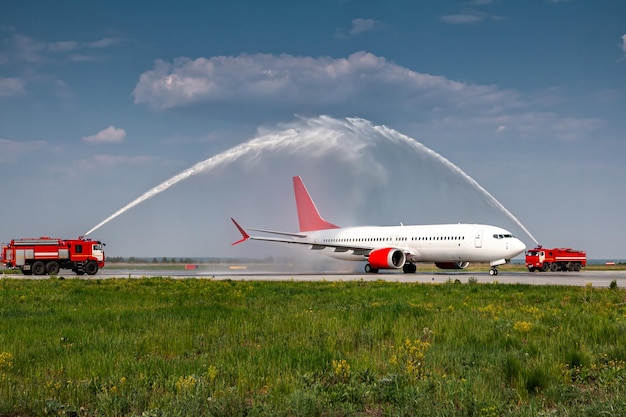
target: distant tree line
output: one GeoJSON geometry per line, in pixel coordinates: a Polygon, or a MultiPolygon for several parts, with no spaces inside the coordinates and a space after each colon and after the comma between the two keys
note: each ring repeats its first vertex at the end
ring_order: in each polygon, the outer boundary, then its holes
{"type": "Polygon", "coordinates": [[[239,258],[212,258],[168,257],[136,257],[108,256],[105,262],[114,263],[137,263],[146,264],[150,263],[155,264],[188,264],[211,263],[222,263],[245,262],[257,262],[270,263],[274,262],[274,257],[268,257],[261,259],[239,258]]]}
{"type": "Polygon", "coordinates": [[[112,257],[107,257],[106,261],[112,263],[173,263],[190,264],[197,263],[197,260],[192,258],[163,257],[159,258],[155,257],[150,258],[142,257],[133,257],[135,256],[128,257],[114,256],[112,257]]]}

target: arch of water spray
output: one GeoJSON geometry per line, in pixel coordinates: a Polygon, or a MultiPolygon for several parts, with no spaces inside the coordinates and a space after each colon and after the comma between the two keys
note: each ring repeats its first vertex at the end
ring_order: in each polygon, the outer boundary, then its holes
{"type": "MultiPolygon", "coordinates": [[[[207,172],[226,165],[245,157],[249,157],[274,150],[303,148],[308,146],[312,152],[322,154],[326,151],[339,147],[338,139],[344,132],[352,132],[355,137],[368,138],[375,132],[381,137],[397,145],[404,144],[422,154],[427,155],[440,163],[452,172],[459,176],[486,198],[489,204],[501,211],[516,224],[538,245],[538,242],[523,224],[505,207],[492,195],[472,178],[457,166],[441,155],[412,138],[385,126],[377,126],[364,119],[358,118],[336,119],[326,116],[315,117],[317,118],[301,119],[305,126],[288,128],[283,131],[262,135],[198,163],[183,171],[151,189],[114,213],[90,229],[85,235],[90,234],[112,220],[134,207],[166,190],[177,183],[201,172],[207,172]],[[302,132],[308,128],[318,129],[314,135],[308,135],[309,140],[305,142],[301,141],[302,132]]],[[[366,143],[361,142],[352,144],[357,147],[366,147],[366,143]]]]}

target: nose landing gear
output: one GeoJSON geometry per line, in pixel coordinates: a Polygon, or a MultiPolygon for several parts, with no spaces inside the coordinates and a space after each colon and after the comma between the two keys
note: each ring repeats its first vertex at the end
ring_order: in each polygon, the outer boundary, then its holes
{"type": "Polygon", "coordinates": [[[491,276],[495,276],[498,275],[498,271],[496,267],[492,267],[489,272],[489,273],[491,276]]]}

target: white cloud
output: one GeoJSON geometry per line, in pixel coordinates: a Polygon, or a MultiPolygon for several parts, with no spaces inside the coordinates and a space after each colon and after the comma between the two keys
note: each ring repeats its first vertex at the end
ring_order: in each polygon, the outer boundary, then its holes
{"type": "Polygon", "coordinates": [[[445,15],[440,18],[445,22],[452,24],[472,24],[481,22],[485,19],[485,15],[477,13],[461,13],[457,14],[445,15]]]}
{"type": "Polygon", "coordinates": [[[83,137],[82,140],[88,143],[99,145],[99,144],[120,143],[123,141],[126,136],[126,131],[121,128],[117,128],[112,125],[104,129],[93,135],[83,137]]]}
{"type": "Polygon", "coordinates": [[[381,22],[374,19],[368,18],[367,19],[361,18],[357,18],[352,20],[352,27],[348,30],[343,29],[338,29],[335,33],[335,37],[340,38],[346,38],[355,36],[365,32],[383,29],[385,26],[385,24],[381,22]]]}
{"type": "Polygon", "coordinates": [[[380,22],[373,19],[367,19],[357,18],[352,21],[352,27],[349,32],[350,35],[356,35],[368,31],[376,30],[384,28],[384,23],[380,22]]]}
{"type": "Polygon", "coordinates": [[[626,34],[625,34],[621,36],[622,43],[621,47],[622,51],[626,53],[626,34]]]}
{"type": "Polygon", "coordinates": [[[79,165],[81,169],[98,170],[102,168],[107,168],[121,166],[135,166],[139,164],[143,164],[156,158],[148,156],[134,156],[114,155],[102,154],[100,155],[96,155],[88,159],[79,161],[79,165]]]}
{"type": "Polygon", "coordinates": [[[87,62],[96,61],[101,58],[97,56],[89,54],[71,54],[68,56],[68,60],[72,62],[87,62]]]}
{"type": "MultiPolygon", "coordinates": [[[[159,60],[153,69],[142,73],[133,93],[135,102],[162,110],[210,104],[228,104],[237,109],[252,106],[265,110],[269,107],[290,114],[302,112],[348,116],[356,115],[373,118],[394,124],[398,121],[411,120],[411,125],[438,138],[447,135],[458,139],[468,137],[468,126],[481,136],[488,131],[494,134],[506,132],[510,138],[530,139],[546,137],[563,140],[578,140],[603,126],[602,120],[567,118],[549,112],[550,102],[538,100],[535,95],[525,95],[512,89],[502,89],[492,85],[476,85],[454,81],[444,77],[416,72],[366,52],[358,52],[345,58],[307,57],[262,54],[203,58],[178,58],[171,63],[159,60]]],[[[549,90],[552,96],[559,92],[549,90]]]]}
{"type": "MultiPolygon", "coordinates": [[[[441,20],[445,23],[452,24],[477,24],[482,22],[486,20],[501,20],[505,19],[501,16],[490,14],[477,10],[469,10],[458,13],[441,16],[441,20]]],[[[485,5],[489,3],[480,3],[479,5],[485,5]]]]}
{"type": "Polygon", "coordinates": [[[317,58],[262,54],[191,59],[187,58],[176,58],[172,64],[161,60],[155,62],[155,69],[142,73],[133,93],[137,104],[146,104],[156,109],[168,109],[206,102],[248,102],[260,100],[277,105],[282,104],[292,108],[294,104],[305,104],[307,108],[323,110],[327,105],[353,103],[369,99],[368,106],[387,108],[396,105],[415,107],[423,104],[430,108],[447,105],[455,108],[467,100],[483,100],[487,104],[493,100],[501,101],[502,96],[507,96],[510,106],[517,101],[514,93],[491,86],[473,86],[453,81],[443,77],[415,72],[367,52],[357,52],[346,58],[321,57],[317,58]]]}
{"type": "Polygon", "coordinates": [[[621,100],[625,95],[626,91],[618,88],[614,88],[612,89],[605,89],[597,91],[592,93],[591,96],[594,101],[598,103],[607,104],[615,103],[621,100]]]}
{"type": "Polygon", "coordinates": [[[104,48],[112,46],[121,42],[123,40],[119,38],[103,38],[96,41],[90,43],[87,45],[91,48],[104,48]]]}
{"type": "Polygon", "coordinates": [[[25,92],[25,80],[21,78],[14,77],[6,78],[0,77],[0,98],[5,97],[9,97],[21,95],[25,92]]]}
{"type": "Polygon", "coordinates": [[[46,45],[42,42],[38,42],[31,38],[20,34],[15,34],[10,41],[14,54],[15,59],[22,62],[33,63],[37,63],[43,61],[42,52],[46,49],[46,45]]]}
{"type": "Polygon", "coordinates": [[[47,143],[44,141],[31,141],[21,142],[0,138],[0,161],[5,162],[16,162],[20,156],[31,154],[33,152],[47,148],[47,143]]]}
{"type": "Polygon", "coordinates": [[[13,60],[32,64],[41,63],[53,57],[66,57],[70,60],[75,62],[86,61],[92,61],[98,59],[84,52],[98,50],[112,46],[122,42],[122,38],[104,38],[91,42],[83,42],[75,40],[71,40],[47,42],[43,42],[27,36],[19,34],[15,34],[11,37],[3,40],[8,46],[7,52],[0,55],[0,62],[13,60]]]}
{"type": "Polygon", "coordinates": [[[48,43],[48,49],[53,52],[65,52],[74,50],[78,48],[79,47],[79,43],[75,41],[62,41],[58,42],[48,43]]]}
{"type": "Polygon", "coordinates": [[[544,112],[527,112],[518,114],[511,114],[499,117],[470,119],[464,120],[458,119],[467,125],[453,128],[460,130],[463,126],[466,130],[476,126],[481,130],[481,126],[492,124],[496,126],[496,133],[502,133],[506,132],[517,136],[517,137],[531,140],[534,138],[555,138],[561,141],[579,141],[592,136],[594,131],[601,129],[604,125],[604,120],[593,118],[580,118],[564,117],[554,113],[544,112]]]}
{"type": "MultiPolygon", "coordinates": [[[[149,167],[151,162],[158,161],[161,167],[164,161],[159,157],[140,155],[135,156],[128,155],[95,154],[91,152],[89,153],[79,153],[74,155],[72,159],[73,163],[66,163],[68,159],[64,159],[65,163],[60,162],[49,167],[55,178],[62,176],[81,182],[86,180],[85,174],[98,172],[101,175],[105,175],[109,178],[116,177],[121,181],[133,181],[123,177],[128,173],[132,173],[128,175],[140,176],[137,172],[138,166],[149,167]]],[[[70,151],[66,149],[59,154],[66,155],[70,151]]]]}

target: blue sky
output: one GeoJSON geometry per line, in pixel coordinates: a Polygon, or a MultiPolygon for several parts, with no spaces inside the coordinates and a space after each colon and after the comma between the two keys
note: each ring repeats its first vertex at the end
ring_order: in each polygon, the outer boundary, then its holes
{"type": "Polygon", "coordinates": [[[228,2],[74,1],[49,2],[0,0],[0,172],[3,194],[0,204],[0,240],[41,235],[76,237],[151,188],[195,164],[258,137],[267,141],[264,149],[226,166],[189,178],[104,225],[91,236],[106,242],[109,254],[124,256],[259,256],[283,254],[287,250],[253,242],[232,248],[229,243],[239,238],[228,217],[235,216],[244,226],[296,230],[290,176],[302,175],[325,218],[341,225],[449,222],[487,222],[510,229],[530,246],[535,243],[515,222],[481,200],[483,196],[466,183],[412,152],[399,153],[391,142],[374,137],[375,126],[385,126],[418,141],[460,167],[510,210],[542,245],[584,248],[592,258],[625,259],[626,155],[626,3],[620,0],[446,1],[232,1],[228,2]],[[271,149],[269,140],[292,129],[313,142],[271,149]],[[352,117],[366,120],[372,128],[363,132],[344,120],[352,117]],[[357,129],[364,138],[350,138],[357,129]]]}

